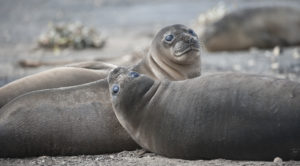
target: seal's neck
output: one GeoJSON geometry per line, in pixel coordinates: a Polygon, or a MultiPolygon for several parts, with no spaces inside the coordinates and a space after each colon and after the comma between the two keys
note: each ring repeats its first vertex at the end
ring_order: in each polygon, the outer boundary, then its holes
{"type": "Polygon", "coordinates": [[[200,75],[200,60],[195,62],[196,63],[185,65],[177,64],[168,60],[164,60],[161,58],[156,57],[155,55],[151,55],[151,53],[148,53],[141,63],[142,63],[141,66],[144,66],[144,70],[155,79],[160,80],[166,79],[171,80],[183,80],[196,77],[200,75]]]}
{"type": "MultiPolygon", "coordinates": [[[[137,143],[141,144],[140,140],[137,138],[140,138],[140,135],[146,135],[143,133],[141,133],[140,128],[143,124],[144,126],[147,119],[148,115],[151,115],[154,110],[148,109],[149,106],[153,106],[157,101],[156,99],[158,99],[161,94],[161,89],[165,88],[169,82],[154,81],[150,89],[141,96],[133,107],[125,112],[122,112],[127,109],[122,109],[120,110],[121,114],[116,114],[118,118],[118,119],[122,125],[132,137],[137,143]],[[162,87],[161,84],[165,84],[162,87]]],[[[131,106],[133,106],[132,103],[131,106]]]]}

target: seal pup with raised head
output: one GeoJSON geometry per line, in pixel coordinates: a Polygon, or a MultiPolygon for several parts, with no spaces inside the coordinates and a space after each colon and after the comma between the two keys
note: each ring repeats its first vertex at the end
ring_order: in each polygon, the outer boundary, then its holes
{"type": "MultiPolygon", "coordinates": [[[[137,63],[146,55],[148,51],[144,50],[135,51],[130,54],[125,55],[120,57],[106,58],[98,59],[95,61],[87,61],[65,64],[68,62],[64,63],[58,62],[57,63],[66,65],[62,67],[58,67],[48,70],[44,71],[21,78],[11,82],[1,87],[0,88],[0,108],[14,98],[21,95],[32,91],[46,89],[65,87],[78,85],[95,81],[101,79],[106,78],[109,72],[118,65],[125,66],[129,66],[137,63]],[[84,69],[78,69],[82,67],[84,69]]],[[[39,62],[34,61],[29,63],[33,63],[32,66],[39,62]]],[[[24,63],[28,63],[25,60],[24,63]]]]}
{"type": "Polygon", "coordinates": [[[175,158],[192,159],[214,159],[218,158],[244,160],[273,160],[277,155],[284,160],[300,160],[300,83],[264,76],[230,73],[209,75],[181,81],[159,81],[124,68],[116,68],[110,74],[108,79],[113,107],[118,120],[136,142],[143,148],[161,155],[175,158]]]}
{"type": "MultiPolygon", "coordinates": [[[[171,29],[166,33],[161,33],[161,38],[156,37],[153,42],[148,52],[144,51],[136,52],[133,53],[133,57],[141,57],[141,54],[145,54],[141,61],[135,66],[136,70],[140,70],[152,75],[157,79],[162,78],[173,80],[180,80],[194,77],[200,75],[200,60],[199,56],[189,56],[191,48],[188,47],[189,43],[195,43],[197,36],[191,28],[188,33],[196,38],[187,38],[188,42],[173,42],[176,41],[185,40],[183,35],[177,35],[181,32],[176,32],[176,26],[179,27],[182,25],[174,25],[173,31],[171,29]],[[171,43],[177,43],[170,50],[165,48],[169,47],[171,43]]],[[[0,108],[14,98],[31,91],[63,87],[79,85],[105,78],[110,70],[116,67],[115,65],[97,61],[98,62],[91,61],[93,62],[83,62],[66,65],[74,68],[59,67],[22,78],[12,82],[0,88],[0,108]],[[85,69],[77,69],[74,67],[83,68],[85,69]],[[87,70],[89,69],[95,69],[93,70],[87,70]]],[[[125,59],[131,56],[126,55],[122,62],[128,64],[125,59]]],[[[192,48],[196,50],[200,48],[192,48]]]]}
{"type": "MultiPolygon", "coordinates": [[[[132,150],[139,147],[130,137],[119,123],[114,114],[111,104],[107,79],[103,79],[90,83],[71,87],[51,89],[31,92],[17,98],[6,105],[0,110],[0,157],[23,157],[45,155],[68,155],[91,154],[97,154],[127,150],[132,150]]],[[[192,78],[200,75],[200,48],[198,38],[192,30],[182,25],[172,25],[164,28],[158,32],[151,45],[151,48],[146,56],[140,63],[130,69],[136,71],[149,75],[152,79],[161,79],[178,80],[192,78]]]]}

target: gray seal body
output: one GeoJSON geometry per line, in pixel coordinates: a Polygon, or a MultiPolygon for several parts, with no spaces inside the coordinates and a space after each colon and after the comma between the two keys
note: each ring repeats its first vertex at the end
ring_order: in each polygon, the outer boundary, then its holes
{"type": "Polygon", "coordinates": [[[0,115],[0,157],[18,157],[48,155],[71,155],[96,154],[114,152],[122,150],[132,150],[138,147],[136,143],[132,140],[119,124],[111,109],[111,103],[107,100],[106,96],[108,96],[107,83],[104,79],[99,81],[72,87],[52,89],[37,91],[26,94],[17,98],[11,103],[4,106],[0,115]]]}
{"type": "Polygon", "coordinates": [[[266,6],[264,7],[248,8],[231,12],[206,27],[204,33],[199,36],[204,40],[206,48],[210,51],[231,51],[248,49],[252,47],[263,48],[273,48],[276,46],[298,46],[300,43],[299,31],[300,27],[300,21],[299,19],[300,11],[298,7],[286,7],[282,6],[278,7],[274,6],[266,6]]]}
{"type": "MultiPolygon", "coordinates": [[[[130,137],[119,123],[114,114],[110,99],[107,79],[103,79],[95,82],[69,87],[41,90],[27,93],[14,99],[10,102],[0,109],[0,157],[23,157],[45,155],[69,155],[98,154],[112,152],[118,152],[124,150],[132,150],[139,147],[130,137]]],[[[154,79],[158,79],[181,80],[195,77],[200,75],[200,54],[198,38],[194,35],[192,30],[182,25],[174,25],[164,28],[158,32],[152,43],[151,48],[146,56],[137,64],[129,68],[130,69],[147,75],[154,79]],[[167,42],[165,40],[165,35],[173,35],[172,40],[167,42]]]]}
{"type": "Polygon", "coordinates": [[[110,91],[114,110],[118,119],[122,125],[139,145],[148,150],[169,157],[188,159],[213,159],[218,158],[244,160],[273,160],[276,155],[286,160],[300,160],[300,84],[295,82],[263,76],[232,73],[210,75],[182,81],[156,81],[144,75],[132,78],[127,69],[117,68],[109,76],[110,91]]]}
{"type": "Polygon", "coordinates": [[[86,83],[95,81],[101,79],[106,78],[109,72],[117,66],[108,64],[100,63],[99,62],[99,66],[101,64],[102,68],[97,70],[80,67],[59,67],[31,75],[19,79],[7,84],[0,88],[0,108],[15,98],[26,93],[38,90],[56,88],[79,85],[86,83]]]}

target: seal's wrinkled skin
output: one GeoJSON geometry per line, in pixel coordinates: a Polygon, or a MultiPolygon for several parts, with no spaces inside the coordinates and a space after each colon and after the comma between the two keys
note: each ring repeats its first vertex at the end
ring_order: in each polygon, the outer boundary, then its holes
{"type": "MultiPolygon", "coordinates": [[[[51,89],[31,92],[16,98],[4,106],[0,111],[0,157],[23,157],[45,155],[70,155],[97,154],[127,150],[132,150],[139,147],[131,138],[119,123],[114,114],[110,98],[107,79],[103,79],[90,83],[71,87],[51,89]]],[[[198,39],[192,32],[192,30],[182,25],[173,25],[163,29],[157,34],[152,43],[151,48],[143,60],[136,65],[130,68],[130,70],[145,74],[154,79],[158,79],[181,80],[195,77],[200,75],[200,55],[198,39]],[[171,34],[173,35],[172,41],[166,42],[164,37],[171,34]],[[178,41],[184,44],[183,49],[175,49],[175,45],[179,48],[178,41]],[[175,55],[173,49],[177,50],[175,55]]],[[[137,76],[136,73],[131,73],[133,77],[137,76]]]]}
{"type": "Polygon", "coordinates": [[[263,76],[232,73],[226,73],[203,76],[192,79],[180,81],[158,81],[142,74],[133,78],[130,70],[123,68],[116,68],[109,74],[109,85],[114,111],[121,124],[138,144],[148,150],[165,156],[186,159],[211,159],[218,158],[244,160],[272,160],[278,155],[284,160],[300,160],[300,84],[295,82],[263,76]]]}

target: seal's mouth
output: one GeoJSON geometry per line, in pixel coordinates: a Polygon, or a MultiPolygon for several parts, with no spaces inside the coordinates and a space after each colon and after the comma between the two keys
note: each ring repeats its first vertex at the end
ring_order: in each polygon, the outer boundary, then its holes
{"type": "Polygon", "coordinates": [[[179,51],[175,51],[174,55],[177,57],[179,57],[185,54],[186,53],[190,52],[191,51],[200,51],[200,48],[199,47],[195,47],[191,46],[193,47],[188,47],[184,49],[179,51]]]}
{"type": "Polygon", "coordinates": [[[173,48],[174,52],[174,55],[177,57],[183,56],[185,54],[191,51],[200,51],[200,44],[198,40],[197,39],[190,38],[183,40],[179,41],[175,44],[173,48]]]}

